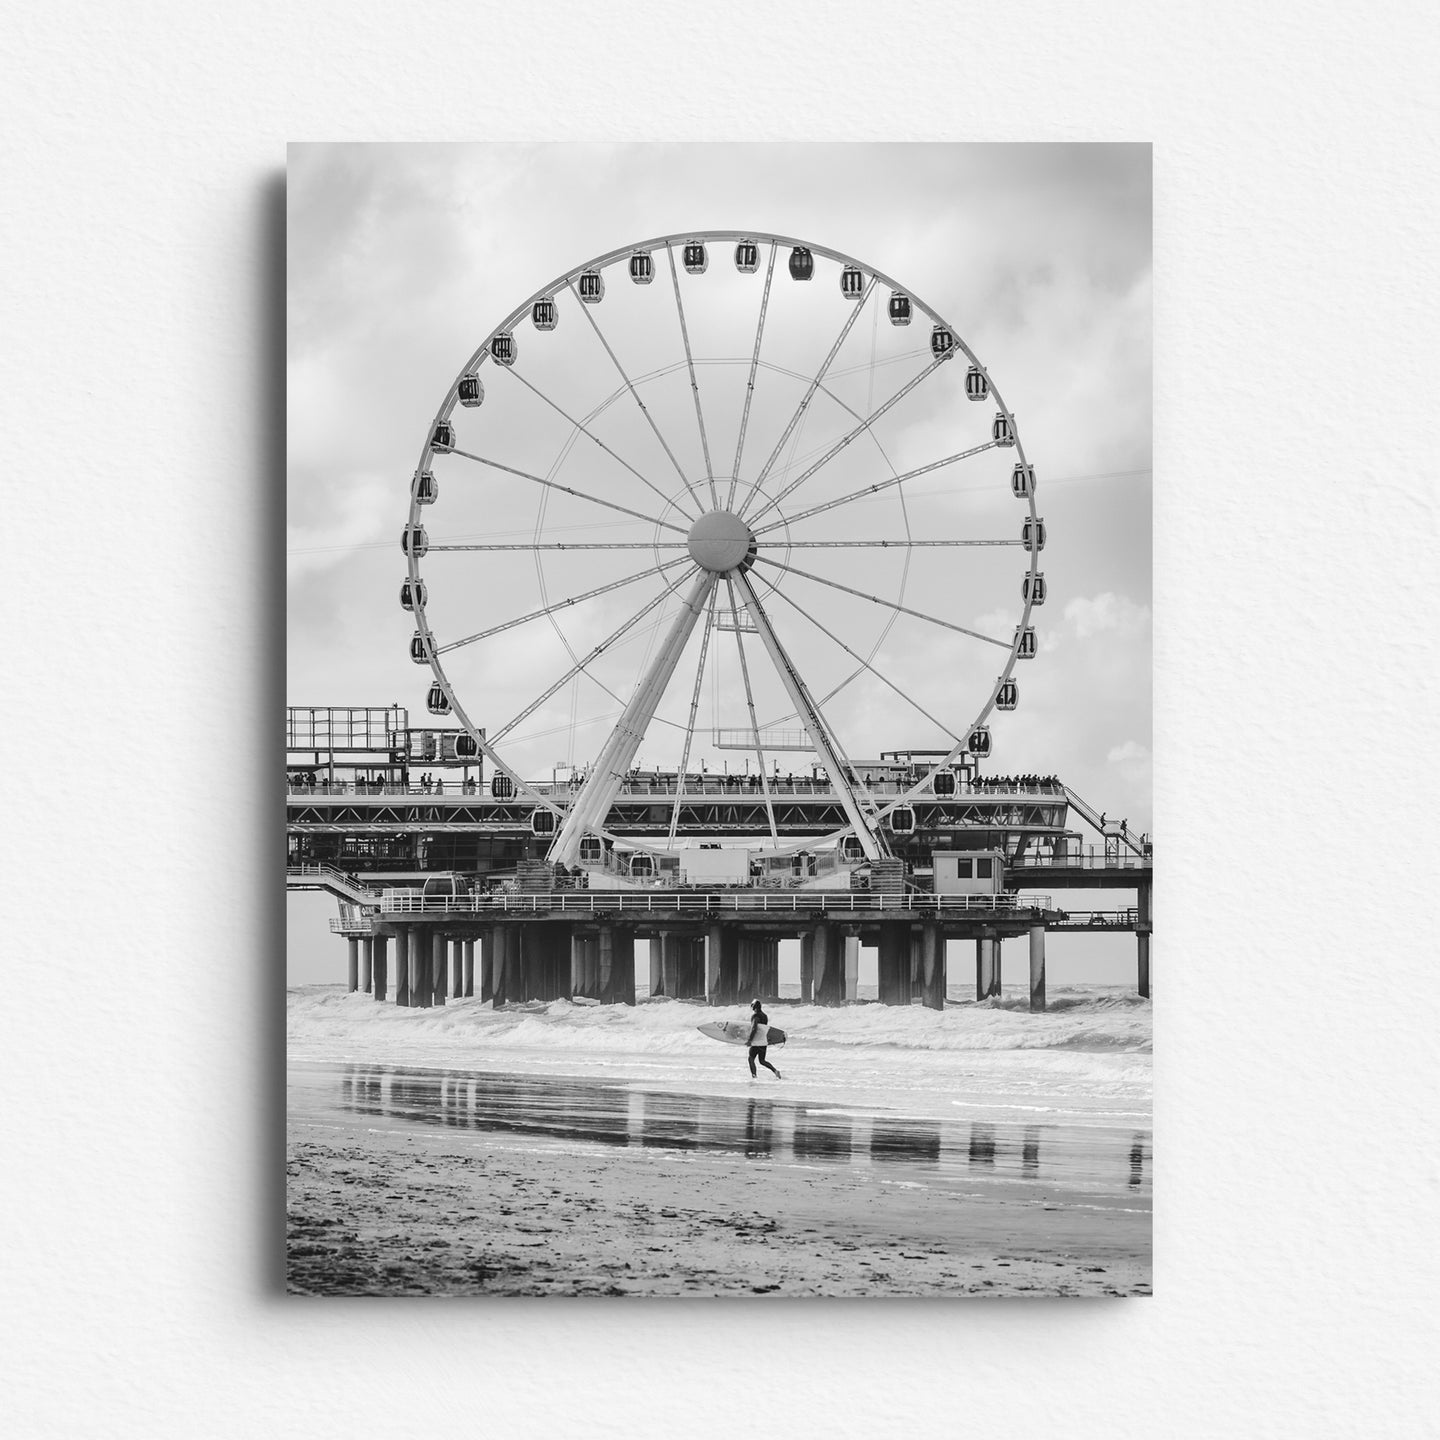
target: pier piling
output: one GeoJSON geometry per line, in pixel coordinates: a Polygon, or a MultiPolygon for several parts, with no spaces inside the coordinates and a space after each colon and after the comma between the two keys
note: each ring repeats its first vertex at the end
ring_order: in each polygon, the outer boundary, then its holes
{"type": "Polygon", "coordinates": [[[635,938],[633,930],[619,926],[602,925],[599,930],[598,959],[598,998],[605,1003],[635,1004],[634,950],[635,938]]]}
{"type": "Polygon", "coordinates": [[[919,936],[919,988],[924,1006],[943,1011],[946,992],[946,942],[939,925],[933,922],[922,925],[919,936]]]}
{"type": "Polygon", "coordinates": [[[414,1008],[423,1008],[431,1003],[429,981],[429,934],[418,925],[409,928],[408,955],[408,1005],[414,1008]]]}
{"type": "Polygon", "coordinates": [[[1143,883],[1138,886],[1137,897],[1137,924],[1136,928],[1137,950],[1137,992],[1144,998],[1150,998],[1151,991],[1150,970],[1150,943],[1152,931],[1152,887],[1150,883],[1143,883]]]}
{"type": "Polygon", "coordinates": [[[495,1009],[502,1008],[510,999],[519,999],[518,952],[518,927],[512,923],[495,925],[493,930],[492,977],[492,1000],[495,1009]]]}
{"type": "Polygon", "coordinates": [[[347,967],[347,993],[355,993],[359,987],[359,938],[351,936],[347,941],[348,950],[347,967]]]}
{"type": "Polygon", "coordinates": [[[1029,930],[1030,983],[1030,1011],[1044,1011],[1046,1007],[1045,978],[1045,929],[1043,925],[1034,925],[1029,930]]]}
{"type": "Polygon", "coordinates": [[[908,1005],[910,1000],[910,929],[908,923],[892,922],[879,925],[878,965],[879,999],[883,1005],[908,1005]]]}
{"type": "Polygon", "coordinates": [[[409,954],[412,940],[411,927],[407,925],[396,926],[395,938],[396,942],[396,985],[395,1002],[397,1006],[406,1006],[410,1005],[409,992],[409,954]]]}
{"type": "Polygon", "coordinates": [[[446,1004],[447,996],[448,942],[446,937],[437,927],[431,937],[430,1004],[442,1006],[446,1004]]]}
{"type": "Polygon", "coordinates": [[[388,949],[389,937],[382,934],[374,937],[373,964],[373,993],[375,1001],[380,1002],[386,1001],[388,986],[388,949]]]}
{"type": "Polygon", "coordinates": [[[599,938],[596,932],[576,929],[571,938],[571,994],[598,1000],[598,952],[599,938]]]}
{"type": "Polygon", "coordinates": [[[815,1004],[823,1006],[839,1006],[844,1002],[844,938],[831,923],[822,921],[815,924],[810,933],[813,998],[815,1004]]]}
{"type": "Polygon", "coordinates": [[[705,943],[705,973],[706,983],[705,992],[710,1004],[720,1004],[719,987],[723,939],[722,930],[719,925],[712,925],[707,928],[705,943]]]}
{"type": "Polygon", "coordinates": [[[1000,965],[1000,938],[993,929],[986,929],[976,942],[977,952],[976,1000],[982,1000],[1000,995],[999,969],[1000,965]]]}

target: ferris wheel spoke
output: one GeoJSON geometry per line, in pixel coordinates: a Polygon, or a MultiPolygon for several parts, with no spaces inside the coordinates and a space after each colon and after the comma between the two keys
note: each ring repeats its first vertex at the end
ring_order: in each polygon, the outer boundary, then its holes
{"type": "Polygon", "coordinates": [[[660,574],[684,562],[685,557],[680,557],[580,594],[552,602],[528,613],[455,641],[437,647],[436,654],[443,654],[491,637],[537,619],[546,617],[557,611],[660,574]]]}
{"type": "Polygon", "coordinates": [[[757,372],[762,338],[768,307],[778,246],[778,242],[772,242],[766,276],[758,318],[756,334],[731,478],[726,504],[727,511],[733,508],[738,482],[738,478],[757,372]]]}
{"type": "Polygon", "coordinates": [[[939,539],[933,540],[905,539],[840,540],[811,541],[791,540],[783,542],[785,549],[802,548],[881,548],[904,549],[920,547],[978,547],[1023,546],[1023,540],[939,539]]]}
{"type": "Polygon", "coordinates": [[[872,276],[862,296],[853,304],[837,337],[764,465],[749,489],[738,513],[743,516],[750,503],[761,490],[775,463],[794,430],[804,416],[810,403],[873,290],[876,282],[872,276]]]}
{"type": "Polygon", "coordinates": [[[707,616],[703,630],[684,743],[678,771],[676,794],[668,834],[668,842],[673,846],[677,831],[682,799],[685,793],[685,784],[688,762],[692,746],[701,694],[710,633],[713,627],[718,596],[718,586],[711,589],[707,616]]]}
{"type": "Polygon", "coordinates": [[[719,504],[703,413],[678,277],[671,246],[666,245],[666,253],[672,277],[672,281],[690,381],[704,457],[707,477],[714,506],[718,510],[719,504]]]}
{"type": "Polygon", "coordinates": [[[734,585],[727,575],[726,583],[734,627],[737,649],[754,745],[772,840],[778,842],[778,832],[766,768],[766,759],[759,732],[758,722],[735,598],[734,585]]]}
{"type": "MultiPolygon", "coordinates": [[[[858,779],[835,735],[783,647],[748,575],[741,571],[736,573],[735,583],[739,586],[777,675],[789,696],[802,725],[828,773],[848,818],[867,856],[874,860],[888,854],[886,845],[856,793],[858,779]]],[[[866,791],[864,796],[873,812],[874,804],[866,791]]]]}
{"type": "Polygon", "coordinates": [[[662,434],[649,410],[605,336],[592,312],[594,307],[581,302],[573,282],[566,282],[595,334],[663,449],[691,498],[701,511],[705,508],[703,500],[697,492],[662,434]]]}
{"type": "Polygon", "coordinates": [[[758,555],[758,562],[846,593],[900,613],[908,615],[1007,650],[1012,648],[1013,642],[992,637],[931,615],[867,593],[807,571],[758,555]]]}
{"type": "Polygon", "coordinates": [[[786,525],[793,525],[819,514],[874,495],[941,468],[975,456],[996,446],[993,440],[924,465],[870,486],[863,487],[844,496],[819,504],[786,519],[777,520],[765,525],[751,528],[757,537],[786,525]]]}
{"type": "Polygon", "coordinates": [[[428,552],[498,551],[647,550],[677,550],[686,548],[686,542],[642,541],[638,542],[524,542],[494,543],[456,543],[428,544],[428,552]]]}
{"type": "MultiPolygon", "coordinates": [[[[558,404],[513,367],[496,367],[504,369],[577,430],[589,439],[655,494],[667,508],[674,504],[671,498],[620,456],[583,423],[571,416],[558,404]]],[[[695,517],[678,505],[674,507],[692,521],[695,517]]]]}
{"type": "MultiPolygon", "coordinates": [[[[539,697],[513,718],[491,738],[491,744],[496,744],[511,732],[586,668],[591,663],[623,637],[664,602],[671,592],[668,586],[609,634],[539,697]]],[[[697,573],[700,567],[694,567],[697,573]]]]}
{"type": "Polygon", "coordinates": [[[940,367],[943,361],[937,358],[849,431],[799,476],[758,508],[751,518],[756,519],[770,510],[777,508],[781,502],[837,455],[940,367]]]}
{"type": "Polygon", "coordinates": [[[550,489],[556,490],[627,515],[645,522],[683,535],[688,533],[686,528],[588,493],[561,484],[474,453],[455,448],[452,453],[485,466],[528,480],[550,489]]]}
{"type": "Polygon", "coordinates": [[[877,679],[958,744],[962,741],[949,727],[935,717],[915,700],[913,695],[892,681],[868,660],[827,627],[789,595],[777,589],[774,593],[854,659],[877,679]]]}

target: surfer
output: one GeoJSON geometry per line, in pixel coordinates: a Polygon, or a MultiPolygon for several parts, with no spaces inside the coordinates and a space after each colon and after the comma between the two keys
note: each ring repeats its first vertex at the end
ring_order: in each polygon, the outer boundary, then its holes
{"type": "Polygon", "coordinates": [[[766,1058],[768,1039],[768,1018],[761,1006],[761,1002],[757,999],[752,1001],[751,1030],[747,1041],[749,1067],[752,1078],[758,1078],[756,1067],[757,1061],[775,1075],[777,1079],[782,1078],[780,1072],[766,1058]]]}

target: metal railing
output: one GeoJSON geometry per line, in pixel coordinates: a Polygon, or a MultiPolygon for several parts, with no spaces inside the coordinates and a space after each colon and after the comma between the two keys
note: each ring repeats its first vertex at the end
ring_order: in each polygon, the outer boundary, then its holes
{"type": "Polygon", "coordinates": [[[1051,910],[1051,896],[1004,894],[965,895],[791,892],[787,893],[714,893],[584,891],[543,894],[489,892],[458,896],[427,896],[420,894],[387,894],[381,899],[382,914],[471,915],[560,913],[594,915],[610,913],[681,914],[792,914],[820,912],[831,914],[1008,912],[1051,910]]]}
{"type": "MultiPolygon", "coordinates": [[[[287,795],[301,797],[357,796],[362,797],[441,797],[493,799],[488,784],[456,779],[436,779],[428,787],[417,783],[350,781],[287,782],[287,795]]],[[[1017,796],[1064,800],[1063,788],[1035,785],[993,786],[990,781],[977,786],[958,779],[955,792],[934,798],[947,802],[977,800],[996,803],[1017,796]]],[[[757,774],[690,776],[685,783],[685,797],[756,795],[764,794],[757,774]]],[[[768,789],[772,795],[834,797],[837,793],[827,780],[789,775],[770,776],[768,789]]],[[[619,794],[638,797],[675,797],[678,786],[675,776],[626,778],[619,794]]],[[[580,783],[543,781],[530,784],[536,794],[563,801],[578,793],[580,783]]],[[[865,786],[875,796],[899,796],[912,790],[913,780],[870,779],[865,786]]],[[[524,803],[523,799],[496,800],[500,803],[524,803]]]]}
{"type": "Polygon", "coordinates": [[[307,862],[287,866],[287,882],[312,880],[321,883],[315,888],[330,888],[340,890],[356,903],[374,905],[378,899],[363,882],[329,864],[307,862]]]}
{"type": "Polygon", "coordinates": [[[1052,926],[1058,928],[1099,928],[1132,929],[1139,923],[1139,912],[1136,907],[1126,909],[1099,911],[1062,911],[1060,919],[1051,922],[1052,926]]]}
{"type": "Polygon", "coordinates": [[[329,923],[329,928],[332,933],[347,937],[370,936],[373,932],[373,923],[369,916],[361,918],[330,918],[329,923]]]}
{"type": "Polygon", "coordinates": [[[1048,855],[1032,854],[1005,862],[1009,870],[1041,870],[1059,867],[1089,869],[1138,869],[1153,866],[1152,853],[1138,854],[1125,850],[1088,846],[1058,850],[1048,855]]]}

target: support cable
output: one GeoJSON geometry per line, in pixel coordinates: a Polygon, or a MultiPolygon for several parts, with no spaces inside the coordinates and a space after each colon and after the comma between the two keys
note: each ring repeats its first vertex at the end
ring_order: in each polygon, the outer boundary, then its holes
{"type": "Polygon", "coordinates": [[[604,336],[592,313],[593,307],[580,301],[573,282],[566,282],[588,321],[631,395],[636,402],[683,484],[700,511],[705,509],[703,501],[694,488],[664,438],[635,386],[604,336]]]}
{"type": "Polygon", "coordinates": [[[550,615],[554,611],[565,608],[659,574],[684,562],[684,557],[678,558],[577,595],[550,604],[482,631],[437,647],[435,653],[444,654],[477,641],[483,640],[527,622],[550,615]]]}
{"type": "Polygon", "coordinates": [[[800,422],[834,359],[857,319],[876,282],[872,276],[861,299],[853,305],[840,332],[805,393],[756,479],[751,485],[738,513],[743,517],[746,509],[761,489],[780,453],[795,427],[800,422]]]}
{"type": "Polygon", "coordinates": [[[729,491],[727,495],[726,510],[732,509],[738,484],[738,478],[759,360],[760,350],[778,247],[778,242],[772,242],[757,326],[756,336],[748,379],[729,491]]]}
{"type": "Polygon", "coordinates": [[[707,476],[715,509],[719,509],[719,503],[698,386],[679,284],[671,246],[667,245],[666,252],[671,274],[689,376],[696,412],[707,476]]]}
{"type": "Polygon", "coordinates": [[[451,453],[483,465],[611,509],[656,526],[684,535],[688,534],[687,527],[674,524],[587,493],[572,488],[474,453],[456,448],[451,453]]]}
{"type": "Polygon", "coordinates": [[[834,581],[767,558],[763,555],[756,557],[757,561],[844,592],[907,615],[925,620],[942,627],[1008,650],[1012,649],[1013,641],[1001,640],[939,618],[852,588],[834,581]]]}
{"type": "Polygon", "coordinates": [[[497,367],[503,369],[527,388],[571,425],[598,446],[654,493],[668,507],[673,506],[692,521],[695,517],[686,511],[619,455],[582,423],[571,416],[558,404],[520,373],[512,367],[497,367]]]}
{"type": "Polygon", "coordinates": [[[819,470],[858,436],[871,428],[873,424],[938,368],[944,362],[935,358],[928,367],[913,378],[831,447],[822,457],[760,507],[754,514],[753,519],[776,507],[796,489],[819,470]]]}
{"type": "Polygon", "coordinates": [[[765,755],[760,740],[758,722],[740,628],[733,584],[727,574],[726,582],[735,629],[736,642],[746,698],[766,809],[772,840],[778,844],[778,834],[766,768],[765,755]]]}

